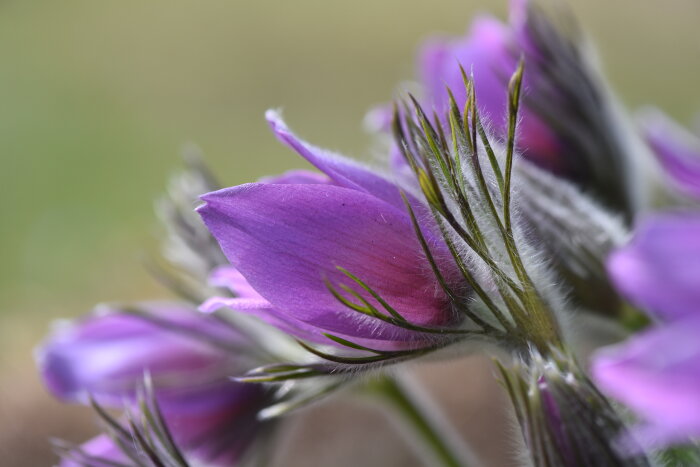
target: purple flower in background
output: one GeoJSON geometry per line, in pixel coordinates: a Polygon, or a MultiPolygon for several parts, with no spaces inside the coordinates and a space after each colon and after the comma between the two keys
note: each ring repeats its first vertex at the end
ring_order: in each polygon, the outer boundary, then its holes
{"type": "Polygon", "coordinates": [[[508,80],[517,66],[520,57],[524,58],[523,105],[520,116],[517,145],[524,158],[546,170],[573,182],[607,206],[631,219],[636,209],[639,187],[634,179],[637,175],[631,160],[631,145],[637,144],[626,120],[617,107],[588,50],[589,46],[573,20],[563,26],[564,18],[571,19],[566,10],[545,11],[539,4],[525,0],[513,0],[509,24],[487,15],[475,18],[466,36],[455,38],[436,38],[428,41],[422,48],[418,62],[420,80],[424,88],[426,107],[435,109],[440,116],[448,107],[448,88],[452,91],[459,106],[466,101],[461,67],[469,74],[473,74],[478,105],[495,136],[505,141],[508,132],[507,105],[506,101],[508,80]]]}
{"type": "Polygon", "coordinates": [[[700,215],[687,213],[674,213],[656,216],[643,222],[629,245],[615,252],[610,258],[608,265],[610,274],[621,292],[633,303],[649,311],[658,321],[658,325],[616,346],[602,350],[593,359],[592,370],[595,380],[605,392],[633,408],[643,417],[644,423],[636,429],[637,438],[646,444],[660,445],[686,441],[688,437],[700,437],[700,307],[700,215]]]}
{"type": "MultiPolygon", "coordinates": [[[[483,115],[491,121],[498,136],[505,139],[507,132],[507,81],[516,68],[520,53],[527,52],[523,48],[515,27],[510,27],[494,17],[484,15],[474,19],[468,33],[463,37],[455,39],[445,38],[429,40],[422,48],[419,58],[419,75],[425,89],[426,97],[441,115],[448,109],[448,88],[452,91],[458,103],[466,102],[466,98],[460,66],[468,73],[472,73],[476,84],[476,96],[483,115]]],[[[520,133],[517,143],[531,161],[557,174],[567,173],[569,162],[561,156],[565,148],[553,129],[531,110],[524,108],[521,116],[520,133]]],[[[542,79],[529,69],[530,61],[527,57],[524,86],[527,93],[533,79],[542,79]]],[[[517,2],[511,15],[518,18],[522,16],[523,2],[517,2]]]]}
{"type": "MultiPolygon", "coordinates": [[[[270,394],[264,387],[233,382],[230,377],[248,369],[257,358],[251,354],[251,345],[240,332],[210,316],[203,315],[190,307],[179,303],[144,303],[131,308],[103,308],[74,323],[62,326],[37,351],[38,364],[47,387],[58,398],[70,402],[87,403],[91,397],[103,407],[128,409],[134,408],[145,372],[151,376],[154,394],[166,424],[175,441],[187,456],[214,464],[229,464],[242,458],[263,427],[256,417],[258,412],[270,402],[270,394]]],[[[84,447],[87,452],[104,454],[111,459],[115,451],[99,436],[84,447]]]]}
{"type": "Polygon", "coordinates": [[[658,215],[645,221],[638,227],[632,240],[627,246],[615,252],[608,260],[608,270],[618,289],[637,305],[649,311],[662,322],[669,322],[700,313],[700,215],[688,212],[680,212],[658,215]]]}
{"type": "MultiPolygon", "coordinates": [[[[626,230],[625,223],[632,219],[643,184],[638,180],[637,165],[629,157],[645,152],[629,149],[634,144],[644,147],[631,131],[626,131],[627,120],[618,110],[589,53],[588,46],[568,10],[546,9],[536,2],[518,0],[511,3],[510,22],[506,24],[491,16],[483,15],[476,18],[465,36],[430,39],[422,48],[418,62],[418,74],[424,90],[422,101],[425,107],[434,109],[438,119],[445,119],[451,93],[460,109],[468,99],[463,81],[463,70],[473,76],[474,92],[478,107],[491,133],[502,142],[507,139],[509,131],[508,82],[522,56],[524,63],[522,98],[517,126],[516,146],[525,161],[514,169],[527,179],[517,187],[526,207],[522,212],[533,242],[543,249],[570,289],[572,300],[588,311],[614,318],[620,315],[620,300],[610,285],[604,266],[604,259],[626,230]]],[[[410,170],[395,144],[392,150],[392,167],[400,180],[410,170]]]]}
{"type": "Polygon", "coordinates": [[[684,128],[659,111],[648,111],[641,116],[641,130],[646,141],[652,149],[657,159],[660,163],[666,175],[674,187],[695,198],[700,198],[700,136],[692,133],[684,128]]]}

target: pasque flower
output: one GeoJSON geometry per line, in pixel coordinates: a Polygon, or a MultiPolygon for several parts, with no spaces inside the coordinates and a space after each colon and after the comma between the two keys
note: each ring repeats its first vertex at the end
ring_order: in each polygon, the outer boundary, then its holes
{"type": "MultiPolygon", "coordinates": [[[[549,271],[533,256],[519,220],[510,209],[519,202],[509,197],[514,149],[491,145],[473,104],[463,116],[454,105],[448,115],[450,128],[434,128],[416,102],[416,116],[396,115],[397,141],[414,173],[414,179],[394,182],[380,172],[314,146],[296,137],[273,110],[266,115],[276,136],[327,175],[325,183],[247,184],[206,194],[198,211],[238,274],[243,277],[245,290],[233,299],[210,299],[202,308],[207,311],[222,306],[255,313],[271,322],[281,320],[286,331],[299,336],[315,335],[332,348],[329,352],[308,349],[339,365],[331,368],[333,372],[350,371],[354,364],[369,364],[413,357],[465,340],[486,340],[526,353],[531,345],[547,347],[561,337],[557,315],[563,309],[560,296],[553,290],[542,290],[531,283],[533,276],[544,280],[549,271]],[[457,143],[452,149],[445,138],[447,131],[457,143]],[[453,168],[460,164],[465,168],[461,173],[453,168]],[[465,130],[474,123],[474,133],[465,130]],[[342,348],[349,356],[336,353],[342,348]]],[[[511,141],[513,141],[522,67],[511,85],[511,141]]],[[[468,85],[474,105],[473,87],[468,85]]]]}
{"type": "MultiPolygon", "coordinates": [[[[458,103],[467,101],[463,90],[460,66],[473,75],[477,84],[476,95],[482,114],[492,122],[498,135],[504,138],[507,134],[506,109],[506,92],[507,80],[516,68],[519,56],[523,53],[537,53],[536,46],[528,37],[526,26],[527,2],[517,1],[512,4],[510,26],[489,15],[482,15],[474,19],[467,34],[458,38],[433,38],[423,45],[418,61],[419,75],[429,102],[443,113],[448,107],[448,95],[446,88],[454,89],[455,98],[458,103]]],[[[563,148],[554,131],[539,117],[525,106],[521,116],[520,136],[517,143],[519,147],[523,148],[530,159],[555,172],[560,173],[566,170],[566,161],[560,156],[563,148]]],[[[524,78],[525,93],[529,92],[531,77],[542,79],[535,71],[530,71],[530,56],[527,57],[528,68],[524,78]]]]}
{"type": "Polygon", "coordinates": [[[461,67],[474,77],[477,103],[485,119],[489,121],[495,136],[505,140],[508,133],[506,91],[509,77],[515,69],[519,58],[523,56],[526,66],[523,87],[523,106],[516,144],[525,158],[546,170],[572,181],[605,205],[630,220],[639,202],[638,159],[643,152],[625,117],[620,110],[599,71],[587,42],[572,16],[565,8],[546,10],[536,2],[525,0],[512,0],[509,24],[487,15],[476,17],[467,35],[456,38],[435,38],[424,44],[419,59],[419,76],[425,91],[426,108],[435,108],[440,116],[449,106],[447,87],[453,91],[458,105],[463,105],[465,98],[461,67]]]}
{"type": "Polygon", "coordinates": [[[623,402],[639,413],[643,420],[637,429],[638,438],[649,444],[658,445],[680,442],[700,436],[700,342],[697,337],[700,333],[700,214],[681,212],[656,215],[641,224],[631,242],[611,256],[608,265],[610,273],[621,292],[633,303],[649,312],[656,318],[657,324],[645,331],[616,346],[602,350],[594,357],[592,365],[593,375],[601,388],[611,396],[623,402]]]}
{"type": "MultiPolygon", "coordinates": [[[[233,328],[210,316],[203,315],[191,307],[180,303],[143,303],[128,307],[103,307],[74,323],[63,323],[37,351],[38,365],[46,385],[55,396],[69,402],[87,403],[91,400],[103,407],[129,410],[136,407],[138,392],[146,372],[152,381],[153,393],[167,426],[177,444],[187,457],[216,465],[229,465],[243,458],[252,443],[264,431],[264,423],[257,420],[257,413],[272,401],[269,389],[256,385],[248,385],[231,381],[230,376],[241,372],[260,359],[252,353],[249,339],[233,328]]],[[[93,456],[111,459],[123,458],[125,454],[116,446],[112,446],[102,435],[86,445],[82,453],[78,450],[68,456],[67,463],[86,452],[93,456]]]]}
{"type": "MultiPolygon", "coordinates": [[[[533,242],[541,248],[565,283],[575,305],[595,314],[618,320],[622,314],[619,297],[609,283],[604,265],[605,257],[626,238],[626,222],[630,221],[640,201],[643,184],[640,178],[638,160],[646,156],[644,145],[614,101],[590,53],[589,47],[570,12],[564,9],[546,9],[536,2],[518,0],[511,2],[511,17],[508,25],[488,15],[477,16],[466,36],[433,38],[424,44],[418,61],[419,77],[424,91],[420,100],[424,107],[436,111],[431,120],[440,120],[446,127],[451,95],[460,109],[468,100],[464,79],[469,76],[474,82],[476,105],[496,141],[506,141],[510,130],[507,96],[508,79],[517,67],[519,58],[524,59],[523,102],[518,123],[516,145],[526,163],[520,163],[513,170],[524,179],[516,188],[524,206],[521,215],[533,242]]],[[[391,148],[391,166],[396,179],[404,181],[412,177],[405,158],[395,143],[391,148]]],[[[368,116],[374,127],[386,131],[389,127],[390,107],[378,107],[368,116]]]]}
{"type": "MultiPolygon", "coordinates": [[[[355,279],[369,285],[400,315],[417,326],[442,327],[453,325],[458,318],[438,281],[423,258],[424,252],[416,235],[398,187],[383,176],[356,162],[313,146],[297,138],[286,126],[276,112],[268,112],[268,120],[277,137],[312,163],[328,177],[322,181],[294,179],[294,183],[254,183],[210,193],[202,197],[205,204],[197,210],[232,263],[257,294],[259,311],[263,315],[289,316],[335,335],[360,339],[365,343],[380,346],[385,350],[406,350],[425,343],[429,335],[368,316],[364,316],[346,305],[329,291],[329,286],[354,286],[364,301],[373,298],[355,279]]],[[[444,243],[432,241],[437,260],[447,276],[454,275],[455,266],[444,243]]],[[[237,308],[236,301],[228,306],[237,308]]]]}

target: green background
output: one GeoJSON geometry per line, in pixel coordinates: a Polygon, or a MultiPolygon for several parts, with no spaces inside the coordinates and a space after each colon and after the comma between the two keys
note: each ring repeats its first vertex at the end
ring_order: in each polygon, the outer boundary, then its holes
{"type": "MultiPolygon", "coordinates": [[[[368,156],[371,142],[360,123],[370,106],[390,99],[401,81],[414,77],[413,57],[420,40],[433,32],[462,33],[475,12],[488,10],[505,17],[505,1],[313,1],[125,0],[112,2],[91,0],[37,1],[0,1],[0,298],[0,451],[10,465],[46,465],[50,456],[46,436],[53,435],[79,440],[91,431],[88,412],[63,408],[48,398],[34,373],[32,351],[56,317],[82,314],[98,301],[145,299],[165,295],[141,268],[141,257],[154,245],[157,229],[152,212],[153,200],[161,193],[170,174],[180,167],[179,153],[187,143],[197,143],[222,181],[231,185],[304,164],[269,134],[262,114],[269,107],[282,107],[291,126],[313,142],[359,157],[368,156]]],[[[645,1],[578,0],[572,6],[598,47],[607,76],[630,109],[654,103],[688,124],[700,108],[700,32],[700,3],[695,0],[645,1]]]]}

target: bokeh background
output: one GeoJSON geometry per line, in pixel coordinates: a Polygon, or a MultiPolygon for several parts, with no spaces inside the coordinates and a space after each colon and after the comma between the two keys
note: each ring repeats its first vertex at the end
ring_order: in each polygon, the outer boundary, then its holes
{"type": "MultiPolygon", "coordinates": [[[[5,0],[0,3],[0,357],[0,464],[11,466],[46,466],[55,461],[47,440],[50,435],[78,442],[97,431],[92,415],[86,409],[59,405],[47,395],[36,376],[32,352],[55,318],[78,316],[100,301],[133,300],[168,296],[144,271],[140,259],[155,243],[156,226],[151,203],[163,190],[169,174],[179,169],[182,146],[195,142],[221,179],[231,185],[300,165],[301,161],[269,135],[263,117],[264,109],[281,106],[294,129],[314,142],[359,157],[366,157],[372,139],[362,130],[361,120],[370,106],[391,99],[398,82],[414,77],[413,56],[419,41],[433,32],[462,33],[475,13],[488,10],[504,18],[507,0],[431,1],[387,0],[324,1],[122,0],[118,2],[5,0]]],[[[688,124],[700,108],[700,32],[700,1],[575,0],[572,7],[597,44],[609,78],[629,108],[655,103],[688,124]]],[[[377,408],[352,398],[331,401],[290,421],[291,432],[283,441],[276,457],[277,465],[414,465],[418,462],[407,444],[377,408]]],[[[488,362],[472,358],[421,368],[420,373],[457,426],[493,466],[510,465],[511,453],[504,445],[515,435],[500,410],[504,402],[492,380],[488,362]]]]}

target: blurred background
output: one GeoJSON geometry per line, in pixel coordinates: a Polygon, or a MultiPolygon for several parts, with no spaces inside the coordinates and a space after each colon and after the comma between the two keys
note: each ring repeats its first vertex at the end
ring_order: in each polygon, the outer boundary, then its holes
{"type": "MultiPolygon", "coordinates": [[[[55,460],[48,442],[50,435],[78,442],[97,432],[90,410],[57,404],[43,389],[35,372],[32,352],[55,318],[78,316],[98,302],[168,297],[145,272],[140,259],[155,243],[156,224],[151,201],[161,193],[169,175],[180,167],[183,145],[196,142],[221,180],[229,186],[304,164],[269,134],[262,113],[269,107],[283,107],[288,121],[300,134],[318,144],[361,158],[368,155],[371,139],[362,129],[362,117],[372,105],[390,100],[398,82],[414,77],[413,56],[419,41],[434,32],[462,34],[475,12],[490,11],[505,18],[506,0],[434,1],[381,0],[325,1],[122,0],[118,2],[4,0],[0,5],[0,359],[0,464],[11,466],[51,465],[55,460]]],[[[690,123],[700,108],[700,38],[697,27],[700,16],[700,2],[693,0],[642,2],[634,0],[577,0],[570,3],[598,47],[609,79],[630,109],[654,102],[684,123],[690,123]]],[[[353,399],[329,402],[289,421],[294,430],[283,441],[276,457],[278,465],[417,465],[413,452],[381,413],[353,399]]],[[[510,465],[511,452],[503,446],[516,435],[500,411],[503,404],[487,361],[475,358],[422,367],[419,371],[457,426],[493,466],[510,465]]]]}

